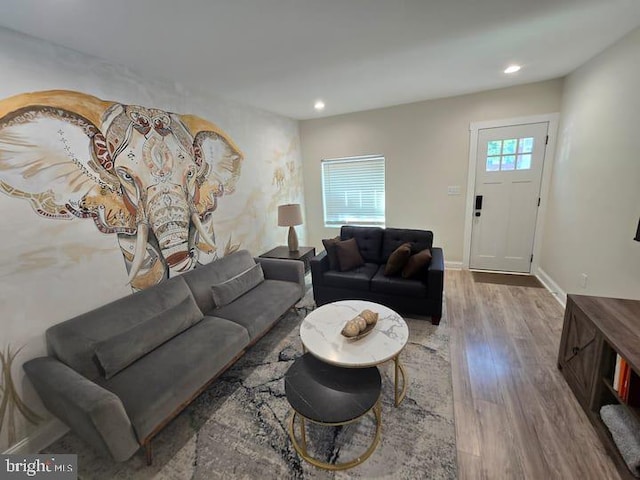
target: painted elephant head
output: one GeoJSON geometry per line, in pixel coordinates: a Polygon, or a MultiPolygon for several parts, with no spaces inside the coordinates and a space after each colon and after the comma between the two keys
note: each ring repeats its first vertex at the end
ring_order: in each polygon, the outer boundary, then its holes
{"type": "Polygon", "coordinates": [[[240,173],[242,154],[232,141],[214,125],[198,117],[176,114],[156,109],[108,102],[76,92],[50,91],[19,95],[0,102],[0,190],[11,196],[28,200],[39,215],[55,219],[91,218],[101,232],[117,234],[132,288],[142,289],[157,283],[168,277],[194,268],[199,261],[211,260],[217,256],[211,213],[216,209],[218,197],[233,192],[240,173]]]}

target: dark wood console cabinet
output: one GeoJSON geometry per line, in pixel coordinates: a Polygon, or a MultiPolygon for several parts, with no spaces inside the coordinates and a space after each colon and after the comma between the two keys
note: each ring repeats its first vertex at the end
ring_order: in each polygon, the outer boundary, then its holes
{"type": "Polygon", "coordinates": [[[640,398],[630,397],[626,403],[618,396],[612,385],[617,354],[626,359],[632,370],[632,375],[637,382],[640,369],[640,301],[576,295],[568,295],[558,361],[558,365],[571,389],[597,431],[603,443],[614,460],[622,477],[626,479],[635,478],[627,468],[607,428],[600,417],[599,410],[604,405],[618,403],[625,405],[640,421],[640,398]]]}

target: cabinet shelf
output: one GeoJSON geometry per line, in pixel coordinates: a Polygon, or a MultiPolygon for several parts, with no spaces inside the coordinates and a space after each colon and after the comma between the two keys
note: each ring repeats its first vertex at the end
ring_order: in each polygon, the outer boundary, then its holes
{"type": "Polygon", "coordinates": [[[625,406],[640,423],[640,408],[634,407],[627,404],[618,394],[613,387],[611,383],[608,378],[604,377],[603,376],[602,381],[606,387],[609,391],[621,405],[625,406]]]}
{"type": "Polygon", "coordinates": [[[629,470],[616,445],[610,432],[600,416],[601,406],[618,403],[628,410],[636,420],[640,421],[640,370],[640,301],[576,295],[568,295],[558,361],[558,365],[568,384],[596,430],[603,444],[615,463],[622,478],[627,479],[635,478],[629,470]],[[612,384],[615,368],[616,359],[618,355],[625,359],[631,368],[629,383],[629,397],[626,403],[614,389],[612,384]]]}

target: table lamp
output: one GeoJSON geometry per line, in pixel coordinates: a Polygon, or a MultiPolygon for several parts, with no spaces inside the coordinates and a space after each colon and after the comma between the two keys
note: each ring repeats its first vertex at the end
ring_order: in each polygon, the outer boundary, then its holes
{"type": "Polygon", "coordinates": [[[298,250],[298,238],[294,226],[303,224],[302,219],[301,208],[299,204],[287,204],[278,206],[278,226],[289,226],[288,239],[288,243],[289,251],[293,252],[298,250]]]}

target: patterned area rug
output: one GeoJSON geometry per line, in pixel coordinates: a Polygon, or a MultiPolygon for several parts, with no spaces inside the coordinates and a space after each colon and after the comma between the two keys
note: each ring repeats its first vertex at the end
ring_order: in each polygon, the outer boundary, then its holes
{"type": "MultiPolygon", "coordinates": [[[[302,353],[299,337],[299,325],[309,307],[290,312],[244,356],[161,432],[153,441],[154,461],[148,468],[140,451],[125,463],[117,464],[96,454],[74,434],[68,434],[48,448],[48,452],[78,454],[79,479],[319,479],[374,478],[397,479],[454,479],[457,475],[455,432],[449,348],[449,334],[445,314],[439,327],[432,326],[428,320],[406,318],[410,332],[409,343],[401,355],[410,381],[407,396],[398,409],[393,404],[393,362],[380,366],[383,379],[381,441],[372,456],[362,464],[349,470],[335,473],[317,469],[302,460],[293,449],[287,433],[290,410],[284,391],[284,375],[294,359],[302,353]]],[[[307,433],[311,451],[326,461],[344,461],[355,457],[366,449],[372,437],[374,422],[371,414],[347,427],[315,427],[307,433]]]]}

